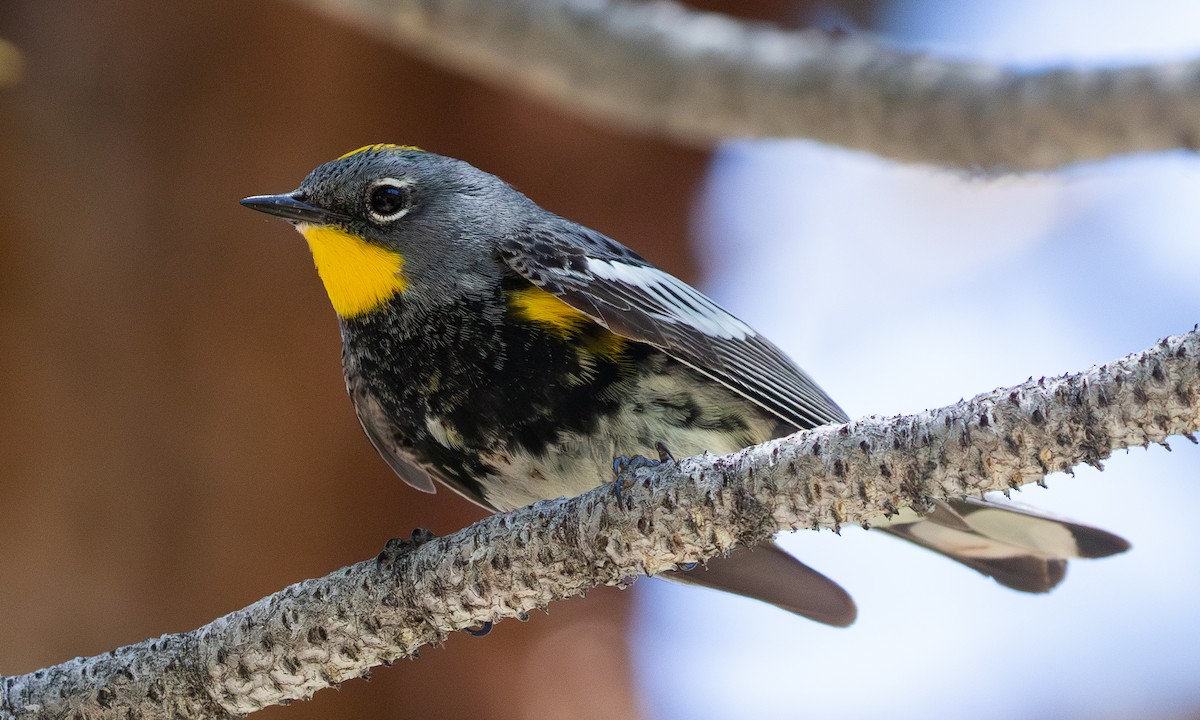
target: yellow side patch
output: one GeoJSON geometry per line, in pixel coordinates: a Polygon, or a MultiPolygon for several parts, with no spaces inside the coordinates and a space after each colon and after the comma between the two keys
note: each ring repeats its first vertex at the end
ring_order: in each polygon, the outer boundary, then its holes
{"type": "Polygon", "coordinates": [[[564,339],[575,335],[582,331],[586,325],[593,322],[589,317],[568,305],[557,297],[537,287],[531,287],[526,289],[515,291],[509,296],[509,303],[517,316],[523,319],[542,324],[556,335],[564,339]]]}
{"type": "Polygon", "coordinates": [[[625,348],[626,340],[601,326],[585,314],[570,306],[554,295],[536,287],[513,291],[509,297],[509,306],[518,318],[537,323],[545,327],[550,332],[563,339],[573,338],[589,331],[590,337],[584,339],[583,348],[592,353],[611,358],[620,354],[625,348]]]}
{"type": "Polygon", "coordinates": [[[299,223],[297,228],[305,238],[312,253],[315,264],[335,311],[343,318],[353,318],[378,309],[407,287],[402,272],[404,261],[399,253],[372,244],[359,237],[331,227],[299,223]]]}
{"type": "Polygon", "coordinates": [[[385,143],[377,143],[361,147],[344,154],[336,159],[340,160],[362,153],[367,152],[387,150],[402,150],[421,151],[419,147],[408,145],[401,145],[385,143]]]}

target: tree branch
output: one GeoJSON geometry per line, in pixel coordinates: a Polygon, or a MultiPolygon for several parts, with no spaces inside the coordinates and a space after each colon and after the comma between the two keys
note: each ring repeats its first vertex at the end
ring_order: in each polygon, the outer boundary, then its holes
{"type": "Polygon", "coordinates": [[[646,3],[590,0],[296,0],[436,62],[493,83],[513,87],[582,115],[685,142],[707,144],[729,137],[804,137],[907,161],[971,169],[1029,171],[1122,154],[1197,147],[1200,137],[1200,61],[1116,68],[1060,69],[1020,73],[985,63],[954,61],[893,49],[870,37],[836,36],[817,30],[793,31],[692,10],[664,0],[646,3]]]}
{"type": "Polygon", "coordinates": [[[607,485],[573,499],[552,500],[483,520],[449,537],[393,543],[377,558],[290,587],[193,632],[170,635],[0,681],[0,718],[100,717],[223,718],[298,699],[403,657],[415,657],[421,646],[442,641],[446,634],[481,622],[516,617],[599,585],[623,585],[639,574],[655,574],[726,553],[736,545],[763,542],[780,530],[866,524],[903,506],[922,507],[935,500],[1016,487],[1083,463],[1097,466],[1116,449],[1147,445],[1200,430],[1200,331],[1194,330],[1142,352],[1085,372],[993,391],[942,409],[888,419],[870,418],[804,432],[726,456],[690,458],[675,466],[638,470],[619,499],[607,485]]]}

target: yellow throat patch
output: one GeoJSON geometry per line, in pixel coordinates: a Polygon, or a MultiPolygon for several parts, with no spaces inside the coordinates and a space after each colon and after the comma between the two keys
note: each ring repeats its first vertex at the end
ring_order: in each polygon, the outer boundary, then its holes
{"type": "Polygon", "coordinates": [[[296,227],[307,241],[319,275],[336,312],[341,318],[352,318],[374,311],[405,290],[406,282],[402,272],[404,260],[399,253],[374,245],[357,236],[335,228],[301,223],[296,227]]]}

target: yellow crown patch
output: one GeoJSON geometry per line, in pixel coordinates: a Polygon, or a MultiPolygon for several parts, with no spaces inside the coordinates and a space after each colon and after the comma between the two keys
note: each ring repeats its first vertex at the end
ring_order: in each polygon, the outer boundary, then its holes
{"type": "Polygon", "coordinates": [[[401,145],[385,143],[377,143],[363,146],[344,154],[337,159],[339,160],[351,157],[362,153],[371,152],[376,152],[386,150],[406,150],[423,152],[419,147],[408,145],[401,145]]]}

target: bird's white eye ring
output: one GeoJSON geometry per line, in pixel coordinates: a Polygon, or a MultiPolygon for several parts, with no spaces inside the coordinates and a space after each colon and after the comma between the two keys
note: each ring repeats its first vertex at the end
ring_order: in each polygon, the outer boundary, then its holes
{"type": "Polygon", "coordinates": [[[388,223],[393,222],[404,216],[410,210],[411,202],[410,181],[405,181],[392,178],[387,178],[374,182],[369,188],[367,194],[367,210],[372,220],[378,223],[388,223]]]}

